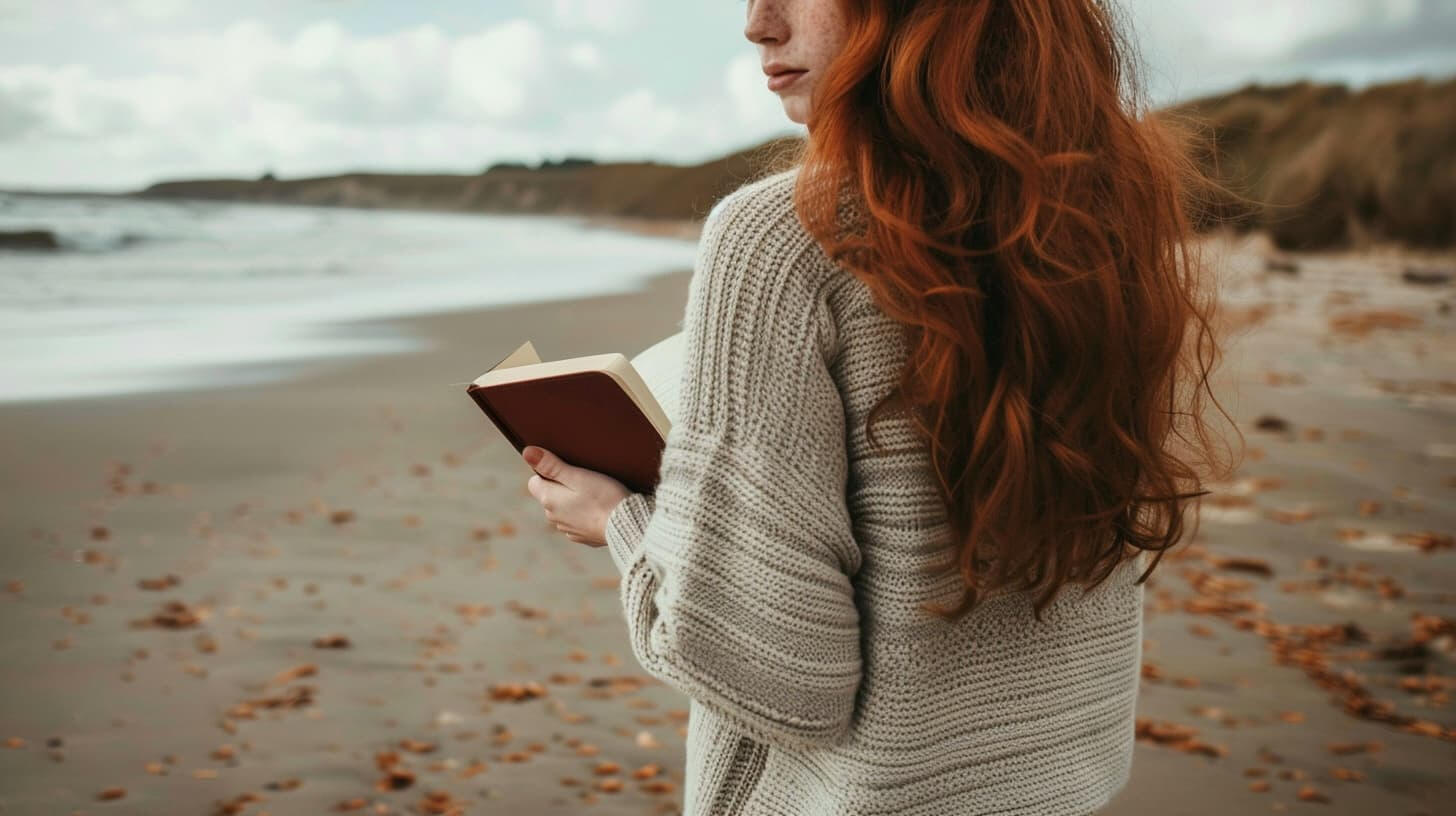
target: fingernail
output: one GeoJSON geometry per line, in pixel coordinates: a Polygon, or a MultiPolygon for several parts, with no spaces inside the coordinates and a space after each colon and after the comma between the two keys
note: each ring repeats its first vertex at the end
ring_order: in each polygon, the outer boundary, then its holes
{"type": "Polygon", "coordinates": [[[523,457],[529,465],[534,466],[539,462],[542,457],[543,451],[539,447],[529,446],[523,450],[523,457]]]}

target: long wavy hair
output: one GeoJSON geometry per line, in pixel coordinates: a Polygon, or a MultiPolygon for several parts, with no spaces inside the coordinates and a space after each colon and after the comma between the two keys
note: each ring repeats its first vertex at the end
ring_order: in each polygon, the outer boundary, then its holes
{"type": "Polygon", "coordinates": [[[816,88],[794,198],[800,218],[828,252],[869,285],[880,308],[905,328],[910,353],[897,388],[870,411],[869,426],[896,405],[907,410],[926,441],[957,548],[941,571],[958,570],[965,588],[958,606],[922,605],[931,613],[955,621],[996,589],[1037,591],[1035,617],[1069,581],[1094,587],[1140,551],[1156,551],[1139,584],[1183,535],[1185,502],[1201,499],[1200,465],[1217,465],[1215,439],[1204,420],[1202,392],[1221,353],[1212,324],[1216,305],[1192,231],[1202,206],[1219,189],[1193,158],[1191,129],[1146,112],[1131,47],[1106,2],[1079,0],[841,0],[853,33],[816,88]]]}

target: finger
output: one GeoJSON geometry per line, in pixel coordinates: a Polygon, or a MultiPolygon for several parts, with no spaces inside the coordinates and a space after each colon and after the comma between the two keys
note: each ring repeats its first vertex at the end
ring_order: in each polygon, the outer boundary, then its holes
{"type": "Polygon", "coordinates": [[[537,474],[555,482],[565,484],[570,480],[575,468],[548,450],[535,446],[528,446],[523,452],[523,456],[538,451],[540,458],[533,467],[537,474]]]}
{"type": "Polygon", "coordinates": [[[552,510],[555,504],[555,492],[563,488],[562,486],[539,475],[534,474],[528,479],[527,486],[528,491],[548,513],[552,510]]]}
{"type": "Polygon", "coordinates": [[[545,512],[549,515],[562,505],[563,500],[569,498],[568,488],[556,482],[537,476],[532,476],[535,483],[532,493],[545,512]]]}

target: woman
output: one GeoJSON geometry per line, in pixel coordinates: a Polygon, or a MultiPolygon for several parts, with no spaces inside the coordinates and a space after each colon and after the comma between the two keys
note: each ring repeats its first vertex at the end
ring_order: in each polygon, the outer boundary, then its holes
{"type": "Polygon", "coordinates": [[[1210,318],[1189,244],[1194,168],[1158,124],[1124,110],[1125,49],[1104,6],[1091,0],[749,0],[746,30],[789,117],[810,127],[800,164],[731,193],[707,218],[685,313],[679,414],[666,443],[655,495],[630,493],[617,481],[528,447],[529,488],[552,524],[574,542],[607,548],[622,577],[621,596],[634,655],[646,670],[690,697],[684,808],[688,814],[1091,814],[1129,778],[1140,667],[1143,579],[1181,535],[1185,501],[1201,495],[1191,461],[1212,447],[1198,412],[1210,318]],[[1181,416],[1202,446],[1173,454],[1181,416]]]}

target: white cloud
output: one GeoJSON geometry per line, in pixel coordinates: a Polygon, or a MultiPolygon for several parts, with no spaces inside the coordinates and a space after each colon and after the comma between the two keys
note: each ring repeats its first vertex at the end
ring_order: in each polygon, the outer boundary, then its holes
{"type": "Polygon", "coordinates": [[[334,22],[315,22],[287,40],[275,36],[267,26],[253,21],[236,22],[218,33],[160,40],[155,47],[163,64],[192,75],[199,90],[292,104],[330,120],[364,122],[510,118],[524,112],[532,86],[546,79],[550,62],[544,37],[534,22],[516,18],[470,34],[451,37],[430,23],[384,35],[356,37],[334,22]]]}
{"type": "Polygon", "coordinates": [[[600,50],[592,43],[583,41],[568,46],[563,53],[566,60],[571,64],[584,70],[595,70],[601,67],[603,60],[600,50]]]}
{"type": "MultiPolygon", "coordinates": [[[[1351,82],[1373,79],[1379,72],[1346,69],[1339,65],[1326,65],[1298,57],[1302,47],[1341,33],[1351,38],[1351,60],[1359,61],[1358,43],[1378,29],[1409,24],[1446,0],[1225,0],[1215,8],[1200,0],[1124,0],[1134,35],[1145,58],[1148,84],[1155,103],[1161,104],[1206,93],[1220,92],[1250,81],[1280,82],[1302,77],[1351,82]]],[[[1408,65],[1399,70],[1409,74],[1408,65]]]]}
{"type": "Polygon", "coordinates": [[[723,79],[724,89],[737,122],[746,129],[754,129],[789,123],[783,111],[782,101],[766,87],[766,76],[762,70],[760,61],[756,53],[747,53],[734,58],[726,68],[723,79]]]}
{"type": "Polygon", "coordinates": [[[614,33],[626,31],[636,27],[642,15],[642,0],[552,0],[552,17],[557,24],[567,28],[583,27],[614,33]]]}
{"type": "Polygon", "coordinates": [[[515,20],[458,40],[451,52],[451,78],[457,109],[467,117],[474,111],[493,117],[509,117],[521,112],[528,97],[528,86],[541,78],[546,61],[545,40],[533,22],[525,20],[515,20]]]}
{"type": "Polygon", "coordinates": [[[651,89],[640,88],[622,96],[609,105],[602,116],[602,123],[610,132],[635,135],[640,145],[660,147],[678,140],[685,123],[683,114],[671,106],[660,102],[651,89]]]}
{"type": "Polygon", "coordinates": [[[755,54],[734,58],[724,69],[722,85],[717,93],[704,93],[680,104],[661,99],[651,87],[640,87],[620,94],[603,108],[572,111],[566,116],[564,132],[576,135],[565,152],[589,154],[608,159],[655,159],[683,162],[701,161],[788,132],[803,132],[803,128],[787,119],[776,96],[765,88],[755,54]]]}
{"type": "Polygon", "coordinates": [[[117,76],[84,66],[0,65],[0,115],[7,117],[0,144],[1,183],[36,183],[28,172],[60,184],[88,184],[78,160],[39,167],[21,156],[58,156],[62,139],[72,152],[112,166],[101,184],[142,184],[162,174],[255,173],[269,164],[283,173],[380,166],[458,168],[504,150],[529,154],[535,146],[523,119],[541,99],[532,91],[548,80],[555,65],[538,26],[528,20],[513,20],[454,37],[429,24],[378,36],[356,37],[332,21],[309,25],[290,37],[280,37],[264,24],[242,20],[216,33],[169,38],[155,43],[157,69],[137,76],[117,76]]]}

